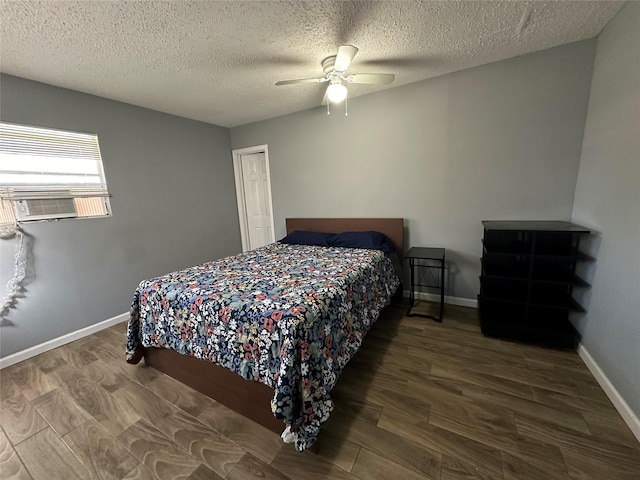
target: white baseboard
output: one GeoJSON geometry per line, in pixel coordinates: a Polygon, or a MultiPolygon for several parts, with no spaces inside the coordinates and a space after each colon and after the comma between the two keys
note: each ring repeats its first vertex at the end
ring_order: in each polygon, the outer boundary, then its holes
{"type": "Polygon", "coordinates": [[[4,357],[0,358],[0,369],[7,367],[19,362],[53,349],[107,328],[113,325],[126,321],[129,317],[129,313],[124,313],[98,323],[56,338],[4,357]]]}
{"type": "Polygon", "coordinates": [[[612,402],[615,407],[640,443],[640,419],[632,410],[621,395],[589,353],[585,347],[581,344],[578,348],[578,354],[602,388],[612,402]]]}
{"type": "MultiPolygon", "coordinates": [[[[447,296],[445,295],[444,299],[444,303],[454,305],[477,308],[477,299],[472,299],[460,297],[447,296]]],[[[435,302],[440,302],[440,295],[431,293],[421,292],[416,292],[416,297],[417,299],[435,302]]],[[[409,298],[409,291],[404,289],[403,294],[405,298],[409,298]]]]}

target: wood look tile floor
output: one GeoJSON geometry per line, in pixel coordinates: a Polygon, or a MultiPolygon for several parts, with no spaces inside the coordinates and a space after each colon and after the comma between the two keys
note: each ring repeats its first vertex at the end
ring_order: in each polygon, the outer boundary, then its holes
{"type": "Polygon", "coordinates": [[[406,305],[395,304],[387,308],[367,336],[360,352],[347,366],[333,394],[336,409],[323,429],[318,453],[297,453],[291,445],[283,445],[279,436],[163,374],[141,364],[133,367],[124,362],[124,323],[1,370],[0,479],[207,479],[250,480],[391,479],[395,480],[514,479],[640,479],[640,445],[577,354],[485,337],[480,333],[477,310],[446,305],[444,323],[404,315],[406,305]]]}

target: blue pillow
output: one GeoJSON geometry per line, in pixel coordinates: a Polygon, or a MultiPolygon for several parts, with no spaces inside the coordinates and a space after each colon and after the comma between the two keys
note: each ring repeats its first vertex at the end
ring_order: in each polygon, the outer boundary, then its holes
{"type": "Polygon", "coordinates": [[[289,244],[307,245],[329,247],[328,240],[333,234],[329,233],[302,231],[295,230],[279,241],[282,243],[289,244]]]}
{"type": "Polygon", "coordinates": [[[390,240],[383,233],[372,231],[364,231],[360,232],[347,232],[331,235],[328,239],[329,246],[336,247],[358,248],[369,249],[374,249],[383,251],[387,255],[391,255],[395,250],[390,240]]]}

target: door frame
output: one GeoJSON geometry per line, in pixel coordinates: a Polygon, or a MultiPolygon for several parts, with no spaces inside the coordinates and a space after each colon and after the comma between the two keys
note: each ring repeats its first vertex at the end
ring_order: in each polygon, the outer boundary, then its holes
{"type": "Polygon", "coordinates": [[[242,155],[264,153],[267,179],[268,206],[270,210],[271,224],[271,242],[275,242],[274,216],[270,176],[270,170],[268,150],[268,144],[232,150],[234,174],[238,211],[242,245],[243,252],[249,250],[248,220],[247,220],[244,190],[243,177],[241,165],[241,159],[242,155]]]}

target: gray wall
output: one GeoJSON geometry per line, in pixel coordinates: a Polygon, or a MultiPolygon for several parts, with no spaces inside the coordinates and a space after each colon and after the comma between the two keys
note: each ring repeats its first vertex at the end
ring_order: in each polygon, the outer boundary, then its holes
{"type": "MultiPolygon", "coordinates": [[[[4,356],[128,311],[134,290],[140,280],[241,251],[229,134],[228,129],[160,113],[105,99],[4,75],[0,79],[0,112],[3,121],[98,133],[107,181],[111,194],[112,218],[61,221],[32,224],[23,227],[34,239],[35,276],[9,317],[12,325],[1,326],[1,355],[4,356]]],[[[1,284],[2,292],[12,273],[15,240],[1,240],[0,244],[1,284]]]]}
{"type": "Polygon", "coordinates": [[[593,78],[572,219],[601,233],[592,247],[598,260],[588,272],[592,280],[588,313],[577,324],[582,333],[583,344],[636,414],[640,418],[640,28],[640,3],[630,1],[606,27],[598,38],[593,78]]]}
{"type": "Polygon", "coordinates": [[[348,118],[342,108],[334,108],[330,117],[322,107],[231,129],[231,142],[234,149],[268,143],[277,238],[284,235],[284,218],[300,216],[355,217],[405,217],[408,237],[405,245],[446,246],[448,262],[448,295],[474,299],[477,293],[483,219],[549,219],[570,220],[596,42],[588,40],[480,67],[350,100],[348,118]]]}

